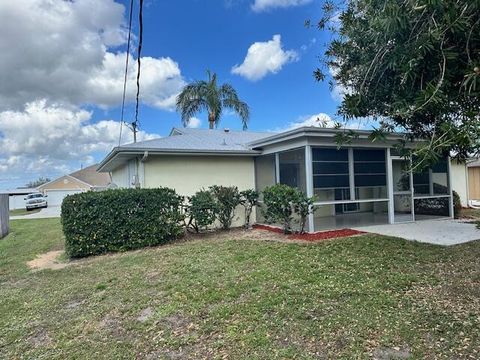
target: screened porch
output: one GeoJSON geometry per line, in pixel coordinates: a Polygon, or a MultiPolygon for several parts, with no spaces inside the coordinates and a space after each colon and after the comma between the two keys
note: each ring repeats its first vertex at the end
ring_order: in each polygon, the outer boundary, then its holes
{"type": "MultiPolygon", "coordinates": [[[[307,145],[259,156],[255,159],[255,169],[257,190],[261,190],[276,183],[286,184],[300,189],[308,195],[315,197],[314,212],[309,218],[308,225],[309,232],[381,224],[408,222],[429,219],[449,217],[453,216],[453,208],[450,181],[450,164],[448,159],[444,159],[432,167],[419,172],[411,172],[408,160],[395,155],[394,151],[390,148],[359,146],[343,147],[307,145]]],[[[257,212],[257,222],[263,222],[261,210],[257,212]]]]}

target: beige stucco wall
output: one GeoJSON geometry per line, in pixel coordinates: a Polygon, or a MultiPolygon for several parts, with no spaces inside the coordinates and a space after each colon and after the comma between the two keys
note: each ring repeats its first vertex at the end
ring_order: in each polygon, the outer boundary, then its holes
{"type": "Polygon", "coordinates": [[[451,169],[452,189],[458,193],[461,200],[462,206],[467,207],[468,205],[468,189],[467,174],[468,174],[466,165],[462,162],[458,162],[454,160],[451,163],[451,169]]]}
{"type": "MultiPolygon", "coordinates": [[[[145,188],[152,188],[162,186],[175,189],[178,194],[186,196],[192,195],[202,188],[206,188],[212,185],[237,186],[240,190],[255,189],[254,166],[253,158],[245,157],[201,156],[150,156],[144,164],[145,180],[145,188]]],[[[232,226],[241,226],[244,222],[243,208],[239,207],[236,212],[236,217],[232,226]]],[[[256,215],[252,214],[252,222],[256,215]]]]}
{"type": "Polygon", "coordinates": [[[125,165],[118,167],[114,170],[111,173],[112,179],[112,183],[116,185],[121,188],[128,187],[128,169],[126,163],[125,165]]]}
{"type": "Polygon", "coordinates": [[[255,187],[254,174],[254,165],[253,158],[241,157],[201,156],[152,156],[144,163],[145,173],[145,187],[149,188],[153,187],[164,186],[175,189],[179,194],[187,196],[192,195],[197,191],[212,185],[236,186],[241,190],[249,189],[255,187]]]}
{"type": "Polygon", "coordinates": [[[72,177],[67,176],[63,176],[50,183],[46,184],[39,187],[42,192],[48,190],[77,190],[75,189],[89,190],[89,186],[79,181],[72,177]]]}

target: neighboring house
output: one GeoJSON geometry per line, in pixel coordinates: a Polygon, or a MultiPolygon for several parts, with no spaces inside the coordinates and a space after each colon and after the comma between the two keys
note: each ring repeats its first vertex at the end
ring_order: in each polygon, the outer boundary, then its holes
{"type": "Polygon", "coordinates": [[[468,176],[466,177],[467,181],[468,196],[468,200],[480,201],[480,159],[473,159],[467,163],[467,168],[468,176]]]}
{"type": "MultiPolygon", "coordinates": [[[[173,188],[181,195],[191,195],[200,189],[213,185],[237,186],[240,190],[254,188],[260,191],[276,183],[283,183],[300,188],[310,196],[316,196],[315,213],[309,217],[308,228],[310,232],[319,230],[371,224],[403,222],[453,216],[451,185],[460,186],[462,194],[466,192],[465,165],[452,163],[449,159],[443,159],[436,165],[419,173],[412,174],[405,171],[408,166],[407,161],[396,154],[394,147],[402,137],[395,134],[388,135],[385,142],[370,142],[370,131],[357,131],[358,138],[338,150],[334,137],[340,130],[311,127],[304,127],[280,133],[261,133],[237,131],[196,129],[173,129],[168,137],[115,147],[100,164],[97,171],[110,173],[113,183],[119,187],[143,187],[150,188],[162,186],[173,188]]],[[[257,221],[262,222],[261,211],[257,211],[257,221]]],[[[240,211],[237,226],[242,220],[240,211]]]]}
{"type": "Polygon", "coordinates": [[[100,190],[107,188],[111,181],[109,174],[97,172],[98,163],[67,175],[62,176],[38,187],[38,190],[48,196],[48,202],[49,206],[59,206],[67,195],[93,190],[93,191],[100,190]]]}
{"type": "Polygon", "coordinates": [[[15,189],[2,191],[0,191],[0,194],[8,194],[9,198],[9,210],[12,210],[25,208],[25,197],[29,194],[33,193],[38,192],[38,188],[19,188],[15,189]]]}

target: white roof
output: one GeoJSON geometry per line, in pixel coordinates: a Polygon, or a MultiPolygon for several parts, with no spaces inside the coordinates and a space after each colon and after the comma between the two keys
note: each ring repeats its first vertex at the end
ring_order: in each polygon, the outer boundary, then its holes
{"type": "Polygon", "coordinates": [[[248,143],[267,137],[274,135],[274,133],[264,132],[258,132],[236,131],[211,129],[192,129],[186,128],[182,129],[174,128],[171,133],[170,136],[151,140],[128,144],[120,146],[119,149],[165,150],[174,151],[217,151],[221,152],[225,151],[242,152],[252,153],[251,149],[247,145],[248,143]]]}

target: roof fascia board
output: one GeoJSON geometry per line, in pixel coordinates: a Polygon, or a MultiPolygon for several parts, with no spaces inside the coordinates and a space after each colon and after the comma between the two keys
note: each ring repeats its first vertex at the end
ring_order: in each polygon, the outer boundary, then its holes
{"type": "MultiPolygon", "coordinates": [[[[256,141],[251,142],[248,144],[254,148],[262,147],[269,145],[280,142],[286,141],[303,136],[312,137],[334,138],[338,131],[334,129],[328,129],[305,127],[296,129],[278,134],[265,138],[260,139],[256,141]]],[[[360,139],[369,137],[372,131],[360,130],[354,130],[360,139]]],[[[386,139],[391,141],[403,139],[404,134],[388,134],[386,139]]]]}

